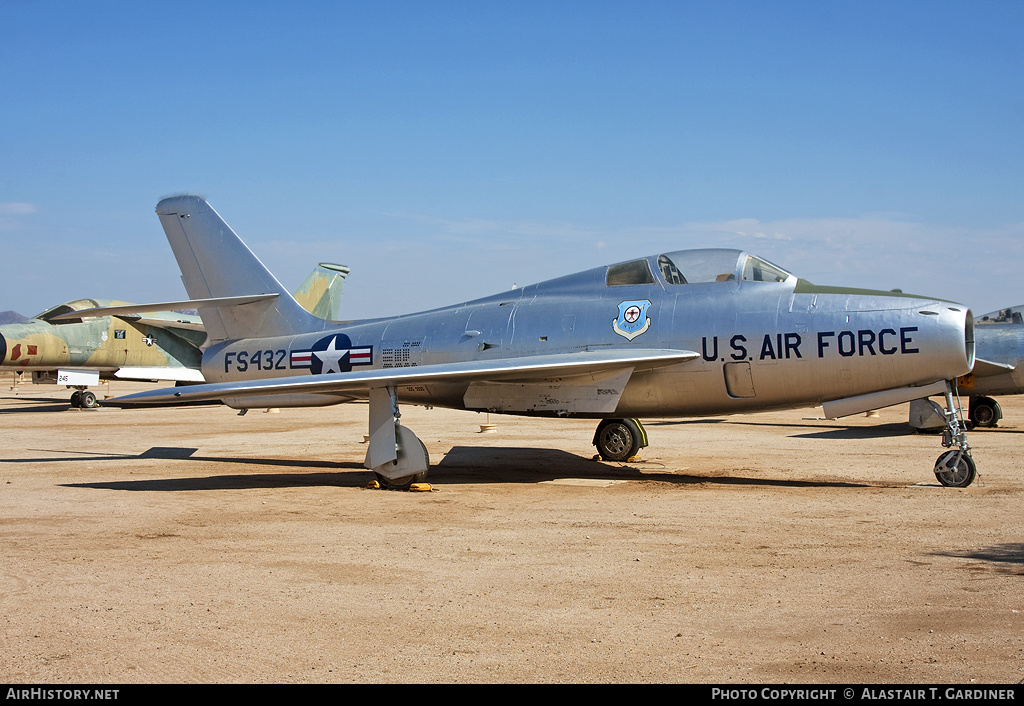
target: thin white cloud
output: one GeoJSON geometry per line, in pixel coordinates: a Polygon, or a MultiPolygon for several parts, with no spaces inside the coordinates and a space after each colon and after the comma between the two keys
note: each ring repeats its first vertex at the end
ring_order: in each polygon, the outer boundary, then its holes
{"type": "Polygon", "coordinates": [[[34,204],[23,202],[0,202],[0,216],[11,216],[30,215],[36,213],[37,209],[34,204]]]}
{"type": "Polygon", "coordinates": [[[19,226],[21,217],[29,216],[34,214],[38,211],[35,205],[27,202],[0,202],[0,231],[6,231],[13,230],[19,226]]]}

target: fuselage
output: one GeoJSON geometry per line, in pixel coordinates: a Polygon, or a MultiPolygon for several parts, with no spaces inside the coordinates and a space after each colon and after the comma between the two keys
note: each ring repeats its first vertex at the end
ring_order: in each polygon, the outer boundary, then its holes
{"type": "MultiPolygon", "coordinates": [[[[700,356],[686,363],[632,373],[618,401],[615,416],[697,416],[816,404],[881,390],[925,384],[966,374],[973,364],[973,321],[968,308],[949,302],[894,293],[815,286],[753,256],[735,250],[699,250],[668,253],[594,269],[453,306],[392,318],[350,322],[311,333],[220,342],[208,348],[203,357],[203,374],[208,383],[486,360],[599,350],[647,348],[696,351],[700,356]]],[[[567,412],[538,405],[525,410],[494,396],[467,393],[471,383],[459,382],[398,387],[400,399],[412,403],[525,414],[563,415],[567,412]]],[[[329,404],[348,398],[319,395],[301,395],[275,401],[275,406],[329,404]]]]}

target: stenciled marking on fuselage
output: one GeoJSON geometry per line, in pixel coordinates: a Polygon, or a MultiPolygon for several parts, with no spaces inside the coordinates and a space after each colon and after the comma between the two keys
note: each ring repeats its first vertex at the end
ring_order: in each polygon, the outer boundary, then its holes
{"type": "Polygon", "coordinates": [[[373,346],[353,347],[349,338],[343,334],[333,334],[318,340],[311,348],[293,349],[272,349],[249,351],[227,351],[224,355],[224,372],[247,372],[251,367],[261,371],[298,369],[309,370],[313,375],[347,372],[351,371],[353,366],[373,364],[373,346]]]}
{"type": "MultiPolygon", "coordinates": [[[[860,357],[880,355],[913,354],[919,353],[920,349],[914,345],[912,334],[919,329],[915,327],[885,328],[877,331],[869,329],[817,332],[816,337],[816,352],[819,360],[835,354],[844,357],[860,357]]],[[[702,356],[705,361],[725,360],[726,355],[734,361],[754,360],[751,350],[757,351],[756,360],[803,359],[804,355],[800,347],[804,344],[803,335],[793,332],[764,334],[758,351],[756,340],[752,341],[745,336],[737,334],[728,339],[728,350],[723,343],[720,359],[720,345],[718,336],[702,337],[702,356]]]]}
{"type": "Polygon", "coordinates": [[[231,372],[233,366],[235,372],[247,372],[251,366],[258,370],[285,370],[289,368],[285,364],[287,350],[281,349],[274,350],[268,349],[266,350],[244,351],[227,351],[224,356],[224,373],[231,372]]]}

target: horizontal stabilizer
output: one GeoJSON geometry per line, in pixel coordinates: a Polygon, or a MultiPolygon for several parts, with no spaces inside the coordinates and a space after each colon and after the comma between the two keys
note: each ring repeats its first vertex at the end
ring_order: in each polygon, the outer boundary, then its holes
{"type": "MultiPolygon", "coordinates": [[[[174,311],[180,309],[216,308],[228,306],[236,306],[274,299],[278,297],[278,293],[200,299],[144,304],[122,305],[79,310],[53,317],[50,321],[91,317],[129,315],[138,313],[162,311],[174,311]]],[[[165,325],[172,322],[164,322],[165,325]]]]}
{"type": "Polygon", "coordinates": [[[510,382],[534,383],[587,374],[598,374],[650,369],[688,362],[701,355],[692,351],[647,349],[634,351],[614,350],[591,351],[486,361],[476,361],[316,375],[283,377],[224,383],[216,383],[141,392],[117,398],[115,404],[143,404],[197,402],[230,398],[233,406],[243,406],[245,396],[259,398],[263,407],[269,395],[326,395],[368,397],[370,389],[434,383],[510,382]]]}

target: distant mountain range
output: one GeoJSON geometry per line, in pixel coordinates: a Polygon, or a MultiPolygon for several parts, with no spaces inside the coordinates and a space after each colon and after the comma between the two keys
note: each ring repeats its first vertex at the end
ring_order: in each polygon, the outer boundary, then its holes
{"type": "Polygon", "coordinates": [[[22,323],[29,320],[28,318],[21,315],[16,312],[8,310],[0,312],[0,325],[15,323],[22,323]]]}

